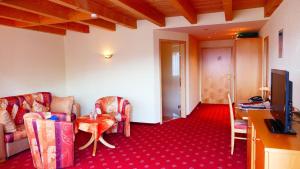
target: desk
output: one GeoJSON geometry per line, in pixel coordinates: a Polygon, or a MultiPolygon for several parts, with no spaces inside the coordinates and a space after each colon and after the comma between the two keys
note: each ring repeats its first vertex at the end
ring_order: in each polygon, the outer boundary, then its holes
{"type": "Polygon", "coordinates": [[[237,119],[249,120],[248,119],[248,110],[240,109],[239,107],[235,107],[235,114],[237,119]]]}
{"type": "Polygon", "coordinates": [[[299,134],[295,135],[274,134],[270,132],[264,122],[264,119],[268,119],[272,118],[271,114],[269,110],[248,110],[248,119],[247,142],[247,168],[250,169],[300,169],[300,123],[293,123],[293,129],[299,134]]]}

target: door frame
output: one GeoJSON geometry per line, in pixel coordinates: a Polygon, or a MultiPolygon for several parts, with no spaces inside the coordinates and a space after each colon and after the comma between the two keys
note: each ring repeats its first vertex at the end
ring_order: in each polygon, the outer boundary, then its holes
{"type": "Polygon", "coordinates": [[[159,83],[160,89],[160,124],[164,123],[163,122],[162,100],[162,74],[161,69],[162,71],[161,58],[161,50],[162,52],[161,44],[164,43],[172,43],[183,44],[184,48],[184,54],[182,57],[180,54],[180,84],[181,82],[180,91],[181,109],[180,114],[181,118],[186,118],[186,62],[187,48],[186,41],[176,40],[163,39],[159,39],[159,67],[160,85],[159,83]]]}
{"type": "Polygon", "coordinates": [[[265,61],[265,67],[263,73],[265,70],[265,75],[262,77],[264,78],[263,81],[263,85],[264,87],[268,87],[269,85],[270,71],[269,67],[270,69],[270,65],[269,50],[269,36],[266,36],[263,40],[263,54],[265,58],[264,57],[265,61]]]}
{"type": "Polygon", "coordinates": [[[230,70],[231,74],[230,89],[230,93],[233,103],[235,99],[235,60],[234,47],[230,46],[219,46],[217,47],[207,47],[201,48],[201,52],[200,57],[201,60],[200,65],[200,77],[201,75],[200,82],[200,89],[199,89],[201,93],[200,94],[201,102],[202,100],[202,92],[203,84],[202,86],[203,72],[203,50],[206,49],[215,49],[226,48],[230,48],[231,52],[231,59],[230,70]]]}

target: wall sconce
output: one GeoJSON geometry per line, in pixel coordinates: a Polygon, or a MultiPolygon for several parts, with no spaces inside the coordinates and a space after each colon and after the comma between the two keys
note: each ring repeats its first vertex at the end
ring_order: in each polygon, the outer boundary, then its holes
{"type": "Polygon", "coordinates": [[[105,59],[109,59],[112,58],[113,54],[113,51],[111,49],[107,49],[102,52],[104,53],[102,53],[105,59]]]}
{"type": "Polygon", "coordinates": [[[114,54],[104,54],[104,56],[106,59],[110,59],[113,55],[114,54]]]}

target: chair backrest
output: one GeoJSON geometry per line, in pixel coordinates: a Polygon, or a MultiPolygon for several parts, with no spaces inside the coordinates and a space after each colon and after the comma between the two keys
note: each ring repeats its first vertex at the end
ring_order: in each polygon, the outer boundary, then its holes
{"type": "Polygon", "coordinates": [[[24,122],[29,143],[33,160],[34,166],[37,168],[60,168],[72,166],[74,163],[74,134],[73,123],[69,122],[61,121],[58,122],[50,120],[44,120],[40,114],[36,113],[27,113],[24,117],[24,122]]]}
{"type": "Polygon", "coordinates": [[[228,94],[228,99],[229,105],[230,115],[230,119],[231,129],[233,132],[234,126],[234,114],[232,104],[231,97],[229,93],[228,94]]]}
{"type": "Polygon", "coordinates": [[[97,100],[95,104],[95,105],[96,112],[100,113],[96,110],[99,109],[100,109],[102,113],[106,114],[109,113],[113,113],[111,112],[125,114],[126,109],[130,108],[130,104],[129,104],[128,100],[125,99],[121,97],[117,96],[106,96],[108,97],[103,97],[97,100]]]}

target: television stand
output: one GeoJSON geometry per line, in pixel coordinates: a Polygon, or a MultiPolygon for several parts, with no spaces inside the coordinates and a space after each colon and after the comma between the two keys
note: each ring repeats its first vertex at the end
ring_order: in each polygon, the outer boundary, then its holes
{"type": "Polygon", "coordinates": [[[296,132],[292,130],[288,131],[289,132],[284,132],[284,127],[282,123],[278,120],[270,119],[264,119],[264,121],[266,125],[270,132],[278,134],[285,134],[292,135],[296,135],[296,132]]]}

